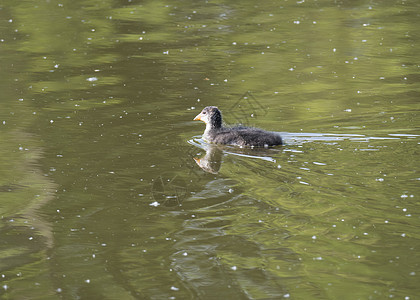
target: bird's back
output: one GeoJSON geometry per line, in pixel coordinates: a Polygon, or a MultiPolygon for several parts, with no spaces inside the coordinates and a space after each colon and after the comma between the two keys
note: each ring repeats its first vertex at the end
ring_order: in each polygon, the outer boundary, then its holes
{"type": "Polygon", "coordinates": [[[240,146],[251,146],[260,147],[280,145],[282,144],[282,140],[279,134],[272,132],[266,131],[261,129],[249,127],[237,126],[239,127],[233,127],[231,128],[225,127],[209,132],[207,138],[211,142],[219,144],[235,145],[240,146]]]}

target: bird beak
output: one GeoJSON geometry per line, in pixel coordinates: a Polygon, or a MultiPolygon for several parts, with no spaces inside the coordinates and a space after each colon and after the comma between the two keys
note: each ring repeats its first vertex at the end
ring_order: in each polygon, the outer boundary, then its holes
{"type": "Polygon", "coordinates": [[[197,115],[193,120],[201,120],[201,113],[197,115]]]}

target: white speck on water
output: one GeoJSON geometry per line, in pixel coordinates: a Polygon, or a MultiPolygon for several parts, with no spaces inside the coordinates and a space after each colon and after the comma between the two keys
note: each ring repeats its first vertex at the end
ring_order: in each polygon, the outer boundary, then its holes
{"type": "Polygon", "coordinates": [[[176,286],[171,286],[171,288],[170,289],[174,291],[179,291],[179,288],[175,287],[176,286]]]}
{"type": "Polygon", "coordinates": [[[152,206],[157,207],[161,204],[159,202],[155,201],[150,204],[148,205],[152,206]]]}
{"type": "Polygon", "coordinates": [[[229,188],[228,192],[231,193],[233,193],[235,191],[231,188],[229,188]]]}
{"type": "Polygon", "coordinates": [[[182,255],[184,256],[188,256],[188,253],[187,252],[183,252],[182,255]]]}
{"type": "Polygon", "coordinates": [[[2,286],[5,291],[7,291],[8,287],[7,285],[4,285],[2,286]]]}
{"type": "Polygon", "coordinates": [[[332,51],[335,52],[336,52],[336,48],[333,48],[332,51]]]}
{"type": "Polygon", "coordinates": [[[351,109],[346,109],[343,111],[347,112],[351,112],[353,110],[351,109]]]}
{"type": "Polygon", "coordinates": [[[96,81],[99,79],[96,77],[90,77],[86,79],[87,81],[92,82],[96,81]]]}
{"type": "Polygon", "coordinates": [[[400,237],[406,237],[406,234],[404,233],[400,235],[402,236],[400,237]]]}
{"type": "Polygon", "coordinates": [[[86,283],[90,283],[90,279],[86,279],[85,282],[86,283]]]}
{"type": "Polygon", "coordinates": [[[313,260],[319,260],[319,261],[324,259],[321,257],[314,257],[313,260]]]}
{"type": "Polygon", "coordinates": [[[27,239],[32,240],[33,240],[33,237],[30,237],[27,239]]]}
{"type": "Polygon", "coordinates": [[[237,269],[237,266],[233,266],[230,268],[234,271],[238,270],[237,269]]]}
{"type": "Polygon", "coordinates": [[[415,276],[416,274],[414,271],[412,273],[411,271],[409,275],[411,276],[415,276]]]}
{"type": "Polygon", "coordinates": [[[317,238],[314,234],[314,236],[312,236],[312,239],[315,240],[317,238]]]}
{"type": "Polygon", "coordinates": [[[62,291],[62,289],[61,288],[57,288],[56,291],[56,292],[61,293],[62,291]]]}
{"type": "Polygon", "coordinates": [[[284,294],[283,297],[285,298],[289,298],[290,296],[290,294],[284,294]]]}
{"type": "Polygon", "coordinates": [[[236,42],[232,42],[232,45],[237,45],[237,43],[236,42]]]}

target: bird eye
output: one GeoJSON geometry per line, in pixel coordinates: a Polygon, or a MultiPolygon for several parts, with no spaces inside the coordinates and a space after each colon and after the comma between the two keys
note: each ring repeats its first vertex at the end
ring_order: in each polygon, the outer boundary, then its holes
{"type": "Polygon", "coordinates": [[[205,110],[203,113],[202,111],[202,114],[206,114],[205,110]]]}

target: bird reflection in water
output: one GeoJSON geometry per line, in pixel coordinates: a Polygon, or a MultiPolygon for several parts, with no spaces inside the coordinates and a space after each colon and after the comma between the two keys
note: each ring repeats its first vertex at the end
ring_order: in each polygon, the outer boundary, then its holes
{"type": "Polygon", "coordinates": [[[219,172],[222,162],[223,151],[217,146],[215,145],[208,145],[205,155],[200,158],[196,158],[196,157],[193,158],[199,167],[203,169],[204,171],[209,173],[216,174],[219,172]]]}
{"type": "Polygon", "coordinates": [[[277,161],[270,155],[275,155],[282,150],[278,148],[240,148],[233,146],[219,145],[206,143],[202,138],[197,138],[189,141],[189,143],[201,149],[205,150],[206,153],[201,157],[193,157],[194,160],[199,167],[206,172],[213,174],[217,174],[221,167],[223,160],[223,155],[231,155],[238,156],[255,159],[260,159],[266,161],[273,162],[273,163],[277,161]]]}

